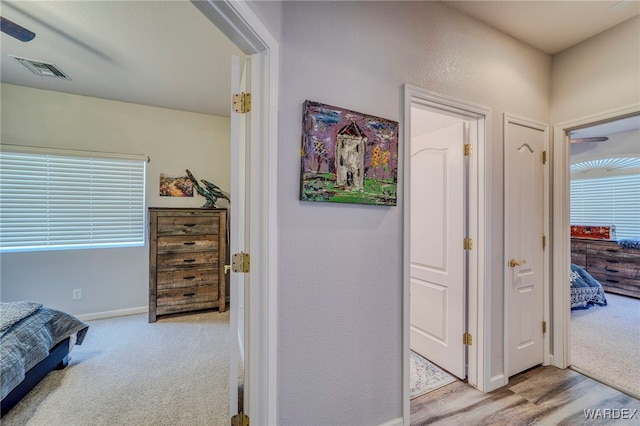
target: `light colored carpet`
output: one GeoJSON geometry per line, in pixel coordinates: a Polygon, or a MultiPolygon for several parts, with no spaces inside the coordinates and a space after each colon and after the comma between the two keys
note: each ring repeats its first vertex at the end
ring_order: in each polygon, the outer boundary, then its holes
{"type": "Polygon", "coordinates": [[[169,318],[150,324],[146,314],[91,321],[87,321],[90,327],[83,344],[72,349],[70,365],[64,370],[51,372],[42,382],[2,419],[2,425],[84,426],[113,425],[229,425],[228,390],[229,358],[229,312],[210,312],[169,318]]]}
{"type": "Polygon", "coordinates": [[[640,300],[614,294],[606,293],[608,306],[594,306],[588,309],[571,311],[571,360],[572,366],[593,377],[631,391],[636,395],[640,395],[640,300]]]}
{"type": "Polygon", "coordinates": [[[455,377],[450,375],[433,364],[415,352],[411,351],[410,354],[410,398],[414,398],[456,381],[455,377]]]}

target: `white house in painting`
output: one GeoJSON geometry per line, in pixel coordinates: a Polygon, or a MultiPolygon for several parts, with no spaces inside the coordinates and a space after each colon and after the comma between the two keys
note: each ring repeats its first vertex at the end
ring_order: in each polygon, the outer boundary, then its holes
{"type": "Polygon", "coordinates": [[[354,121],[350,122],[352,123],[339,130],[337,134],[335,164],[336,162],[336,184],[347,189],[364,189],[364,177],[365,149],[367,141],[367,137],[354,121]]]}

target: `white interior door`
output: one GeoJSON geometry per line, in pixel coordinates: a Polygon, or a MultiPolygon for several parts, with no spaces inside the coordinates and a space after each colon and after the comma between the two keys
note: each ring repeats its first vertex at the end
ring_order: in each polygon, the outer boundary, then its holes
{"type": "MultiPolygon", "coordinates": [[[[231,125],[231,182],[230,227],[231,233],[230,246],[231,253],[249,252],[246,242],[248,235],[246,222],[247,214],[247,176],[246,172],[247,136],[246,126],[248,121],[245,114],[231,111],[230,121],[231,125]]],[[[245,359],[245,274],[230,272],[230,376],[229,380],[230,390],[230,416],[239,413],[239,401],[243,404],[245,359]]],[[[249,71],[246,60],[233,55],[232,60],[232,94],[246,91],[246,75],[249,71]]]]}
{"type": "Polygon", "coordinates": [[[506,129],[505,152],[505,271],[507,306],[507,343],[508,375],[510,376],[543,362],[543,278],[544,192],[544,183],[542,154],[545,134],[543,130],[509,122],[506,129]]]}
{"type": "Polygon", "coordinates": [[[456,124],[427,134],[411,137],[410,214],[410,348],[460,378],[465,378],[465,348],[462,340],[465,329],[465,257],[463,247],[465,227],[465,195],[463,146],[464,142],[464,124],[460,119],[456,124]]]}

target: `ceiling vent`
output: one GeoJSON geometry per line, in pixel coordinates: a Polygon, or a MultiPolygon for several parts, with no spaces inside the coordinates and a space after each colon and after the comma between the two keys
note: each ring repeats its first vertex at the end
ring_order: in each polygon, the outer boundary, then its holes
{"type": "Polygon", "coordinates": [[[13,56],[14,60],[15,59],[35,74],[42,76],[45,76],[70,80],[72,80],[54,64],[13,56]]]}

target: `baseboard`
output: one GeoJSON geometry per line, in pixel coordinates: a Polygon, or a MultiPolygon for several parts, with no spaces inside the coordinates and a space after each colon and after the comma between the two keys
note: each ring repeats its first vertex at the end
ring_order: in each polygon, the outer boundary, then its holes
{"type": "Polygon", "coordinates": [[[79,319],[82,321],[85,321],[101,319],[115,317],[131,315],[148,313],[148,307],[144,307],[132,308],[119,310],[109,311],[94,313],[75,315],[79,319]]]}
{"type": "Polygon", "coordinates": [[[390,420],[379,425],[377,426],[401,426],[404,424],[403,421],[402,417],[398,417],[390,420]]]}

